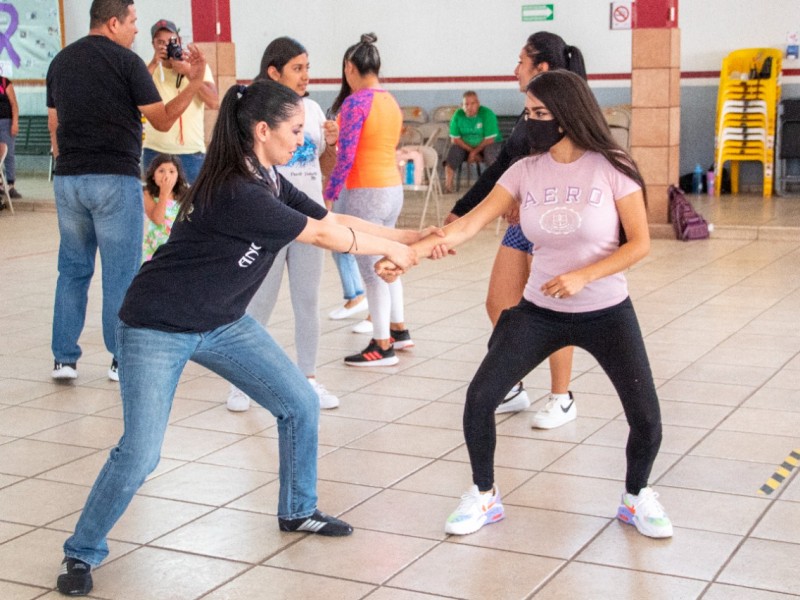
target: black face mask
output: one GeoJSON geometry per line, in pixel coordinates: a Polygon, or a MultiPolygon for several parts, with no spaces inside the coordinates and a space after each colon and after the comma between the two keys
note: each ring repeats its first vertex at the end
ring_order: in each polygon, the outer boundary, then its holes
{"type": "Polygon", "coordinates": [[[551,120],[545,120],[529,119],[526,121],[527,131],[527,138],[533,152],[545,152],[558,142],[565,136],[565,132],[559,130],[559,124],[555,119],[551,120]]]}

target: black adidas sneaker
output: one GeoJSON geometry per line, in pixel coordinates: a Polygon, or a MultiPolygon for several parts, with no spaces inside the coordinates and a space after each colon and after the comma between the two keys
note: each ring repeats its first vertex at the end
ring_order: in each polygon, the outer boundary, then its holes
{"type": "Polygon", "coordinates": [[[89,594],[93,586],[93,582],[91,572],[91,565],[78,559],[65,557],[61,564],[61,569],[57,579],[57,588],[60,593],[71,596],[84,596],[89,594]]]}
{"type": "Polygon", "coordinates": [[[351,535],[353,531],[352,526],[345,522],[322,512],[317,509],[311,516],[294,519],[286,519],[278,518],[280,531],[291,532],[307,532],[325,536],[339,537],[351,535]]]}

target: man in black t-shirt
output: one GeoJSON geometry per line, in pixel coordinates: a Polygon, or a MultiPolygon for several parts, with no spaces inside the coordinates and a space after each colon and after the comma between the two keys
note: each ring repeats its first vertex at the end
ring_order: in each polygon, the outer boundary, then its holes
{"type": "Polygon", "coordinates": [[[59,271],[54,308],[52,347],[55,361],[52,377],[56,379],[75,379],[81,351],[78,341],[85,321],[88,288],[94,273],[95,256],[99,248],[102,265],[103,304],[102,319],[104,342],[113,358],[107,377],[116,381],[115,331],[122,299],[141,262],[143,219],[143,202],[139,163],[142,149],[142,114],[158,130],[167,131],[186,108],[202,84],[206,63],[203,54],[192,44],[187,51],[189,85],[167,105],[162,102],[144,62],[130,49],[136,34],[136,11],[132,0],[94,0],[91,6],[89,35],[67,46],[53,59],[47,74],[48,123],[56,162],[54,184],[60,236],[58,267],[59,271]]]}

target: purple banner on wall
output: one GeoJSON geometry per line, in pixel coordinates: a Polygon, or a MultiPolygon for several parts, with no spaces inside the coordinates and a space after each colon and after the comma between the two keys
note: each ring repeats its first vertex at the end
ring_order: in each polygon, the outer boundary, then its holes
{"type": "Polygon", "coordinates": [[[0,71],[3,75],[13,79],[44,79],[51,60],[61,48],[61,39],[59,7],[59,0],[17,0],[15,1],[0,2],[0,71]]]}

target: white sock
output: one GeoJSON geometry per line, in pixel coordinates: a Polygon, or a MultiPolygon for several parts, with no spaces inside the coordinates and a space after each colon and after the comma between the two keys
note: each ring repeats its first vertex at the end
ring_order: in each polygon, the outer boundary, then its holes
{"type": "Polygon", "coordinates": [[[550,398],[554,400],[569,400],[569,393],[558,394],[552,393],[551,392],[550,397],[550,398]]]}

